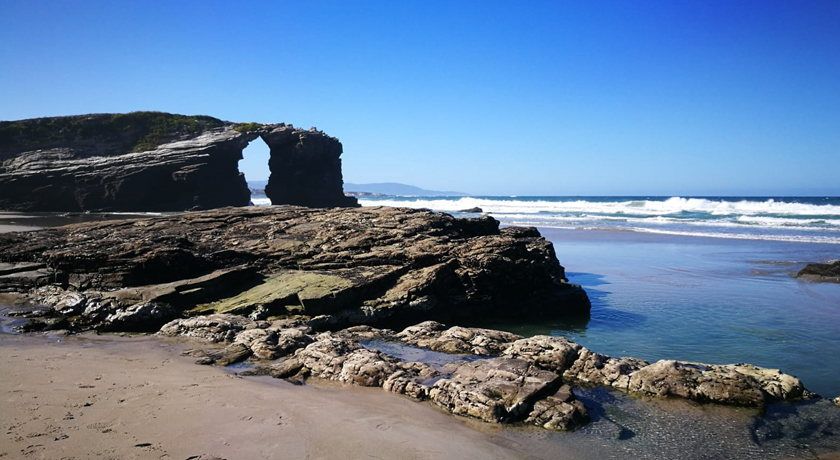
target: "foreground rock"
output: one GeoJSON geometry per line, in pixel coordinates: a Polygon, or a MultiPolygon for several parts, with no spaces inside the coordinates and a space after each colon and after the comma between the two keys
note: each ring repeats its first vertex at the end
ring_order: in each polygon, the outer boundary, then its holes
{"type": "Polygon", "coordinates": [[[652,363],[629,357],[614,358],[593,352],[562,337],[535,336],[515,341],[502,352],[506,356],[524,359],[539,367],[561,374],[567,381],[590,385],[606,386],[633,393],[659,397],[677,397],[702,402],[710,402],[743,406],[762,407],[768,402],[803,399],[812,397],[799,379],[775,369],[768,369],[746,364],[717,365],[669,360],[663,360],[652,363]]]}
{"type": "MultiPolygon", "coordinates": [[[[0,275],[0,290],[26,292],[37,302],[51,307],[42,328],[53,328],[51,322],[60,320],[62,328],[78,329],[154,331],[173,318],[229,312],[256,320],[303,315],[318,329],[337,329],[356,324],[403,326],[426,319],[460,321],[482,316],[587,315],[590,302],[581,288],[567,282],[550,243],[532,229],[500,228],[494,218],[462,219],[428,211],[391,208],[310,209],[290,207],[231,208],[144,219],[83,224],[26,233],[0,235],[0,258],[5,275],[0,275]]],[[[445,340],[468,342],[472,354],[499,351],[490,341],[516,337],[495,335],[475,337],[453,335],[445,340]]]]}
{"type": "Polygon", "coordinates": [[[744,364],[716,365],[665,360],[652,363],[632,358],[614,358],[599,354],[561,337],[538,336],[523,338],[504,332],[478,328],[450,327],[431,321],[408,327],[399,332],[362,325],[334,332],[316,333],[301,319],[270,323],[265,321],[245,322],[234,315],[221,314],[208,317],[206,321],[179,319],[163,327],[160,334],[202,337],[211,344],[225,336],[227,345],[202,355],[201,364],[225,364],[251,356],[257,366],[256,372],[300,383],[311,377],[363,386],[376,387],[419,400],[427,400],[452,413],[495,423],[527,423],[554,430],[570,430],[588,422],[587,408],[575,398],[573,386],[604,386],[641,396],[682,398],[704,403],[715,403],[759,408],[776,401],[794,401],[813,397],[798,379],[778,371],[744,364]],[[241,324],[250,324],[251,328],[242,330],[241,324]]]}
{"type": "Polygon", "coordinates": [[[806,265],[803,269],[798,272],[797,277],[807,279],[812,281],[840,283],[840,260],[836,260],[823,263],[813,263],[806,265]]]}
{"type": "Polygon", "coordinates": [[[0,209],[27,211],[172,211],[249,205],[250,192],[238,166],[244,147],[260,136],[272,149],[268,167],[272,172],[266,192],[274,204],[295,204],[309,206],[355,206],[357,201],[342,194],[341,160],[342,146],[338,140],[315,130],[302,130],[283,124],[232,123],[205,116],[188,116],[154,112],[136,112],[127,114],[100,114],[0,122],[0,209]]]}

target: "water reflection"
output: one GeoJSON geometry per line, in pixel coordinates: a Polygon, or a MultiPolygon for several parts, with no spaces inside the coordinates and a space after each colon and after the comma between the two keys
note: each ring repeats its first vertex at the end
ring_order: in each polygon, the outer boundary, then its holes
{"type": "Polygon", "coordinates": [[[566,336],[571,338],[585,337],[589,329],[594,327],[600,330],[610,331],[630,330],[644,324],[646,320],[645,316],[611,305],[611,293],[608,288],[600,288],[611,285],[604,274],[581,272],[567,272],[567,276],[572,283],[581,285],[589,297],[592,307],[589,317],[564,317],[548,319],[526,319],[515,321],[510,319],[498,320],[479,320],[469,325],[503,330],[525,336],[542,335],[566,336]]]}

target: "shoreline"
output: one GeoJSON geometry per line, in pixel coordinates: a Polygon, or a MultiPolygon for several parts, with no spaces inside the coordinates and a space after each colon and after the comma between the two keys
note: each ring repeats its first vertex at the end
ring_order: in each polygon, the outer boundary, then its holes
{"type": "MultiPolygon", "coordinates": [[[[319,378],[333,378],[342,382],[361,380],[361,385],[382,386],[391,392],[394,387],[386,387],[384,380],[377,380],[386,376],[398,376],[401,368],[404,371],[413,369],[419,373],[414,377],[412,373],[409,379],[414,382],[413,390],[406,388],[396,391],[408,395],[410,391],[420,391],[418,399],[428,398],[431,392],[440,390],[434,400],[439,405],[457,414],[466,413],[454,410],[445,399],[451,397],[457,406],[460,397],[467,401],[471,391],[480,392],[480,389],[460,389],[456,386],[446,387],[445,385],[432,387],[434,384],[423,379],[430,374],[432,377],[441,371],[444,379],[464,379],[462,383],[468,384],[470,367],[458,365],[458,377],[447,377],[447,371],[425,367],[413,367],[409,361],[414,361],[394,355],[396,358],[388,357],[388,351],[372,350],[363,345],[362,348],[354,348],[359,344],[353,342],[362,340],[364,331],[369,331],[376,337],[394,338],[393,332],[376,332],[375,330],[362,329],[359,335],[349,330],[338,331],[334,337],[328,334],[321,337],[315,335],[318,326],[306,326],[307,322],[297,330],[298,324],[283,323],[281,319],[278,323],[252,324],[251,326],[243,325],[244,330],[241,333],[232,329],[224,334],[232,333],[239,339],[224,350],[236,358],[230,358],[235,360],[227,362],[228,357],[210,354],[199,360],[214,362],[222,366],[225,362],[232,363],[253,355],[261,359],[273,359],[285,356],[291,351],[307,348],[302,353],[294,353],[296,362],[292,366],[305,376],[313,374],[313,382],[316,384],[304,387],[293,387],[288,382],[280,382],[267,377],[241,377],[230,373],[236,372],[233,368],[211,370],[214,372],[219,372],[236,382],[247,382],[249,397],[242,399],[242,395],[236,396],[243,388],[228,388],[225,385],[219,385],[214,374],[207,373],[208,368],[197,368],[188,358],[176,359],[172,355],[178,355],[179,348],[166,340],[147,336],[127,339],[118,336],[92,336],[87,333],[62,339],[62,346],[74,351],[64,352],[60,357],[63,361],[69,361],[68,365],[74,366],[71,370],[49,362],[49,365],[61,375],[79,375],[78,379],[84,379],[95,375],[102,366],[125,373],[125,368],[133,369],[134,364],[127,363],[143,362],[142,366],[132,371],[130,375],[122,375],[129,380],[134,375],[143,375],[145,380],[150,374],[162,378],[165,386],[175,382],[181,385],[164,391],[161,386],[157,393],[143,393],[142,385],[138,390],[141,395],[137,397],[149,402],[144,407],[150,413],[130,414],[132,418],[153,417],[146,420],[147,424],[158,424],[155,413],[174,410],[170,406],[176,406],[182,410],[189,409],[181,397],[186,388],[198,393],[197,397],[205,403],[201,407],[196,406],[195,410],[209,410],[205,405],[221,412],[212,411],[192,417],[199,425],[193,425],[190,432],[183,435],[200,439],[208,432],[214,432],[217,418],[227,416],[226,410],[232,407],[253,409],[254,412],[262,414],[265,405],[254,406],[254,402],[270,400],[286,408],[290,399],[300,404],[296,425],[288,442],[302,441],[302,448],[318,450],[320,444],[331,442],[328,435],[334,435],[333,432],[323,434],[320,431],[324,425],[335,427],[335,430],[351,432],[351,439],[355,446],[361,442],[365,448],[372,433],[376,435],[380,425],[348,428],[343,423],[358,424],[358,420],[366,420],[371,407],[390,410],[394,399],[405,402],[407,414],[389,412],[382,415],[387,420],[394,421],[408,431],[393,440],[396,443],[393,452],[395,456],[404,453],[396,445],[408,442],[406,436],[417,442],[417,458],[434,457],[434,452],[426,452],[424,445],[443,446],[436,438],[439,436],[435,430],[430,430],[426,417],[433,417],[425,412],[417,416],[418,407],[423,411],[431,410],[439,416],[454,420],[460,425],[441,425],[440,423],[433,424],[447,427],[444,432],[457,429],[452,427],[459,426],[469,428],[457,442],[458,447],[446,447],[444,452],[460,456],[488,456],[483,450],[484,443],[490,442],[493,446],[500,435],[503,438],[502,444],[512,446],[515,458],[525,454],[538,457],[552,457],[560,455],[584,459],[586,456],[613,454],[635,454],[638,457],[656,457],[657,453],[669,452],[668,455],[677,455],[681,451],[696,451],[700,447],[703,453],[711,455],[737,452],[740,457],[763,457],[771,454],[802,456],[806,455],[799,444],[790,444],[804,436],[819,450],[840,450],[837,438],[830,434],[833,426],[840,426],[840,420],[835,408],[828,409],[823,402],[814,404],[806,402],[802,404],[779,404],[768,407],[768,411],[759,416],[736,408],[723,408],[715,405],[704,406],[689,401],[655,400],[645,397],[632,396],[612,392],[609,388],[589,388],[586,382],[601,382],[600,378],[603,377],[604,386],[608,387],[615,383],[606,376],[591,376],[582,370],[572,371],[562,359],[555,363],[558,366],[555,369],[551,363],[542,364],[550,367],[531,374],[532,370],[524,370],[530,376],[538,380],[537,385],[544,385],[546,394],[550,391],[558,390],[558,395],[565,394],[555,386],[559,375],[564,374],[564,381],[576,379],[581,384],[573,389],[572,399],[562,400],[556,398],[545,404],[555,404],[549,407],[566,407],[561,404],[571,405],[577,399],[590,412],[592,422],[571,433],[535,433],[517,424],[511,427],[495,427],[489,432],[490,440],[483,438],[476,440],[473,437],[477,431],[482,436],[487,435],[487,424],[473,421],[466,422],[431,406],[378,392],[378,391],[358,388],[349,389],[345,385],[325,384],[319,378]],[[344,363],[352,363],[358,360],[361,365],[370,365],[372,374],[364,374],[363,372],[357,375],[352,373],[358,371],[348,364],[348,374],[344,375],[344,370],[341,375],[326,372],[333,352],[336,358],[353,354],[353,357],[344,363]],[[822,432],[813,436],[796,424],[809,424],[819,419],[828,437],[822,432]],[[192,368],[178,367],[176,370],[169,369],[171,372],[157,375],[158,369],[177,365],[176,361],[192,368]],[[316,394],[327,394],[322,392],[326,389],[339,390],[338,393],[331,393],[324,400],[314,399],[311,396],[316,394]],[[333,410],[335,404],[342,405],[349,398],[351,407],[344,407],[347,413],[333,410]],[[713,453],[706,443],[714,438],[716,444],[715,449],[723,449],[713,453]],[[569,453],[570,445],[582,449],[573,455],[569,453]],[[254,381],[262,384],[261,389],[250,389],[254,381]],[[479,449],[461,454],[459,448],[479,449]],[[704,439],[693,439],[694,433],[701,433],[704,439]],[[318,343],[310,347],[306,345],[314,340],[318,343]],[[373,395],[371,401],[361,395],[373,395]],[[780,441],[775,432],[783,434],[780,441]],[[280,394],[272,394],[279,388],[280,394]],[[427,370],[436,372],[426,375],[427,370]],[[151,358],[151,362],[144,361],[145,358],[151,358]],[[323,393],[312,393],[313,389],[323,393]],[[572,373],[565,377],[565,371],[572,373]],[[307,433],[301,434],[299,430],[304,430],[307,433]],[[346,345],[348,350],[341,350],[346,345]],[[369,377],[374,380],[363,380],[369,377]],[[310,388],[302,391],[300,388],[310,388]],[[291,347],[288,351],[285,346],[291,347]]],[[[751,381],[753,377],[739,377],[744,385],[760,385],[749,392],[734,396],[728,393],[728,389],[703,393],[712,387],[698,388],[697,393],[693,389],[697,382],[692,383],[694,378],[702,378],[698,375],[694,377],[685,376],[686,381],[674,373],[677,396],[701,401],[723,401],[727,403],[745,404],[763,406],[766,396],[769,402],[777,399],[798,399],[796,392],[799,385],[798,379],[795,380],[796,385],[778,395],[770,381],[765,379],[770,369],[746,369],[745,372],[759,372],[764,380],[751,381]],[[686,388],[687,394],[679,393],[686,388]]],[[[74,297],[60,298],[63,295],[79,295],[67,292],[57,292],[58,297],[46,302],[54,311],[70,316],[72,321],[83,321],[79,323],[69,323],[60,327],[58,322],[52,328],[48,320],[43,325],[56,330],[65,327],[82,331],[85,327],[93,327],[98,320],[116,321],[108,318],[132,318],[132,315],[138,315],[133,321],[146,321],[140,317],[148,312],[153,315],[157,310],[132,309],[133,304],[119,304],[109,306],[113,313],[106,318],[90,316],[91,324],[84,323],[84,315],[92,315],[95,309],[77,308],[80,304],[98,308],[102,306],[98,303],[101,295],[109,295],[111,285],[100,286],[101,292],[83,293],[81,302],[74,297]]],[[[3,364],[11,367],[4,374],[13,374],[12,380],[3,383],[8,387],[17,384],[19,393],[25,390],[21,386],[26,387],[32,399],[43,400],[44,396],[69,391],[65,386],[57,388],[43,383],[50,378],[42,373],[44,369],[28,369],[25,361],[37,361],[42,357],[44,361],[55,361],[58,358],[51,354],[50,346],[34,344],[13,348],[6,347],[4,342],[2,344],[6,350],[13,349],[14,357],[23,359],[23,362],[11,360],[3,364]]],[[[694,376],[697,372],[710,372],[709,376],[714,382],[723,383],[726,378],[723,373],[734,371],[735,365],[715,366],[715,365],[702,365],[702,370],[695,369],[693,360],[685,363],[667,362],[657,366],[658,363],[642,362],[633,358],[610,358],[609,356],[601,356],[613,364],[620,365],[620,378],[635,378],[637,389],[642,389],[648,382],[658,381],[656,375],[657,372],[682,372],[681,369],[686,369],[694,376]]],[[[52,413],[44,417],[35,417],[34,420],[46,420],[40,431],[36,429],[24,435],[18,434],[10,441],[12,444],[31,438],[47,437],[53,432],[58,433],[53,437],[55,443],[66,439],[69,434],[55,429],[67,426],[78,430],[81,427],[65,424],[56,420],[62,414],[52,413]]],[[[142,284],[148,293],[160,296],[168,295],[166,302],[173,302],[182,305],[195,304],[187,299],[183,303],[166,292],[167,284],[155,285],[152,280],[149,285],[142,284]]],[[[510,348],[514,360],[520,357],[533,362],[542,362],[536,356],[530,356],[527,348],[532,345],[526,338],[519,346],[510,348]]],[[[418,329],[418,338],[428,332],[432,340],[443,340],[447,334],[459,334],[458,328],[441,332],[433,325],[429,331],[418,329]]],[[[574,348],[574,362],[579,362],[580,367],[588,364],[588,349],[584,352],[579,345],[568,345],[574,348]]],[[[137,427],[121,420],[122,426],[127,428],[124,433],[138,438],[146,436],[144,427],[137,427]]],[[[30,242],[21,240],[15,243],[13,239],[22,237],[11,235],[9,247],[12,251],[23,251],[30,242]]],[[[505,229],[502,234],[509,234],[516,238],[540,236],[528,233],[530,230],[505,229]]],[[[137,442],[129,446],[135,449],[155,451],[153,442],[136,440],[137,442]]],[[[39,447],[47,450],[44,444],[31,444],[18,449],[22,453],[36,454],[39,447]],[[31,453],[27,449],[33,448],[31,453]]],[[[166,413],[167,422],[171,418],[180,425],[192,423],[192,421],[179,419],[180,413],[166,413]]],[[[487,361],[482,369],[492,369],[492,366],[502,366],[512,362],[503,360],[487,361]]],[[[539,347],[564,346],[564,339],[549,339],[539,347]]],[[[123,297],[117,296],[116,299],[135,299],[135,297],[149,300],[157,297],[131,296],[132,291],[128,287],[123,297]]],[[[118,446],[109,445],[108,449],[126,448],[127,450],[114,456],[134,455],[135,451],[121,444],[118,446]]],[[[25,416],[16,416],[22,422],[11,425],[7,431],[11,433],[27,423],[25,416]]],[[[13,336],[18,339],[9,339],[20,343],[37,340],[36,336],[13,336]]],[[[251,433],[248,428],[239,426],[223,431],[240,433],[244,430],[248,438],[251,433]]],[[[79,383],[78,389],[89,390],[98,386],[88,383],[79,383]]],[[[192,335],[190,328],[194,327],[185,322],[185,329],[176,334],[192,335]]],[[[77,402],[74,408],[86,408],[96,404],[88,404],[90,401],[77,402]]],[[[664,396],[668,392],[656,394],[655,387],[648,388],[646,395],[664,396]]],[[[29,267],[29,265],[14,266],[10,268],[14,274],[29,267]]],[[[123,381],[122,391],[135,389],[129,381],[123,381]]],[[[87,398],[104,397],[102,393],[87,391],[87,398]]],[[[21,407],[9,407],[4,413],[20,413],[21,407]]],[[[488,353],[487,351],[473,351],[474,354],[491,355],[498,354],[499,350],[488,353]]],[[[214,246],[200,249],[208,254],[216,254],[214,246]]],[[[245,246],[258,253],[262,246],[254,242],[254,246],[245,246]]],[[[185,457],[194,455],[217,455],[216,453],[184,453],[185,457]]],[[[233,244],[241,245],[243,233],[239,233],[233,244]]],[[[274,427],[258,427],[259,436],[270,436],[261,430],[274,427]]],[[[171,321],[173,331],[181,327],[179,321],[171,321]]],[[[345,254],[343,246],[340,251],[325,251],[329,254],[345,254]]],[[[193,283],[204,282],[202,277],[186,280],[193,283]]],[[[366,451],[351,451],[351,457],[367,453],[366,451]]],[[[522,405],[540,416],[535,406],[522,405]]],[[[411,345],[413,344],[409,339],[412,333],[405,336],[404,344],[411,345]]],[[[511,415],[510,421],[520,422],[519,415],[511,415]]],[[[313,455],[310,451],[295,452],[295,455],[313,455]]],[[[617,387],[630,389],[629,384],[616,383],[617,387]]],[[[260,444],[262,437],[252,438],[251,443],[260,444]]],[[[101,246],[89,247],[92,252],[101,251],[101,246]]],[[[199,335],[216,332],[210,331],[193,331],[199,335]]],[[[108,228],[107,225],[96,225],[89,228],[108,228]]],[[[124,327],[123,329],[112,327],[110,330],[136,330],[124,327]]],[[[511,342],[518,338],[503,338],[502,341],[511,342]]],[[[335,453],[335,445],[324,452],[335,453]]],[[[493,382],[502,389],[505,382],[493,382]]],[[[220,309],[226,305],[223,301],[215,307],[220,309]]],[[[207,220],[200,220],[200,225],[209,225],[207,220]]],[[[130,225],[129,231],[141,232],[130,225]]],[[[237,311],[240,315],[246,315],[249,311],[237,311]]],[[[286,361],[278,361],[279,370],[286,361]]],[[[118,379],[113,379],[112,385],[120,384],[118,379]]],[[[166,433],[152,432],[165,438],[166,433]]],[[[230,342],[234,336],[226,337],[225,342],[230,342]]],[[[167,440],[164,439],[161,449],[165,449],[167,440]]],[[[544,422],[536,418],[534,420],[537,425],[544,422]]],[[[158,321],[160,318],[150,317],[150,321],[158,321]]],[[[74,251],[64,248],[68,255],[74,251]]],[[[482,221],[463,221],[475,224],[482,221]]],[[[183,290],[183,292],[196,292],[192,289],[183,290]]],[[[486,331],[492,335],[500,331],[486,331]]],[[[154,220],[154,222],[165,222],[165,219],[154,220]]],[[[263,283],[270,283],[269,279],[260,281],[263,283]]],[[[485,344],[491,348],[497,346],[493,344],[485,344]]],[[[241,417],[254,417],[245,413],[241,417]]],[[[110,434],[113,428],[105,427],[110,434]]],[[[602,359],[592,354],[594,360],[602,359]]],[[[83,440],[80,445],[90,445],[83,440]]],[[[55,234],[55,230],[50,230],[48,234],[55,234]]],[[[203,442],[198,445],[214,445],[203,442]]],[[[126,272],[126,267],[117,267],[126,272]]],[[[156,330],[156,327],[141,330],[156,330]]],[[[286,377],[269,373],[275,377],[286,377]]],[[[221,445],[229,448],[230,443],[221,445]]],[[[413,345],[425,346],[418,342],[413,345]]],[[[24,404],[23,409],[30,409],[24,404]]],[[[110,389],[106,388],[104,396],[110,389]]],[[[430,350],[436,347],[429,345],[430,350]]],[[[487,421],[485,416],[479,417],[487,421]]],[[[74,415],[69,420],[77,418],[74,415]]],[[[381,441],[376,439],[374,444],[381,441]]],[[[227,241],[224,237],[220,241],[227,241]]],[[[558,396],[565,399],[567,396],[558,396]]],[[[13,401],[14,397],[7,401],[13,401]]]]}
{"type": "Polygon", "coordinates": [[[465,458],[521,458],[546,454],[582,458],[585,454],[568,446],[530,442],[528,430],[513,430],[473,420],[453,417],[431,406],[369,388],[335,384],[297,385],[268,377],[239,377],[220,368],[196,365],[179,353],[189,345],[189,341],[163,339],[158,337],[76,336],[46,338],[34,336],[0,334],[0,348],[6,357],[0,364],[0,412],[4,413],[5,432],[0,443],[0,457],[51,458],[92,456],[115,458],[215,458],[327,458],[377,456],[385,458],[436,458],[444,455],[465,458]]]}
{"type": "Polygon", "coordinates": [[[376,389],[315,379],[302,386],[266,376],[238,376],[235,367],[200,366],[182,352],[202,342],[187,338],[116,334],[62,336],[39,334],[0,334],[0,347],[5,359],[0,362],[0,410],[4,415],[4,433],[0,438],[0,458],[230,458],[491,458],[495,459],[548,458],[598,459],[632,456],[639,459],[681,456],[685,458],[731,457],[840,459],[840,446],[804,440],[793,432],[780,439],[768,437],[781,427],[810,429],[785,420],[786,406],[770,408],[771,418],[759,423],[754,409],[699,404],[682,400],[629,397],[618,393],[581,389],[579,395],[593,410],[593,423],[571,432],[553,432],[522,425],[499,425],[452,415],[435,406],[376,389]],[[754,429],[765,441],[756,444],[754,429]]]}
{"type": "MultiPolygon", "coordinates": [[[[552,233],[572,235],[577,239],[602,239],[607,236],[618,241],[649,242],[690,242],[716,244],[737,244],[743,242],[762,244],[819,245],[831,250],[832,246],[839,246],[838,242],[818,239],[794,239],[758,234],[716,233],[661,230],[649,228],[611,228],[555,225],[530,222],[509,221],[492,213],[484,213],[500,221],[500,227],[534,227],[539,229],[541,233],[552,233]]],[[[163,212],[100,212],[80,213],[44,212],[39,213],[8,211],[0,211],[0,233],[24,231],[33,231],[73,224],[125,219],[139,219],[181,214],[192,211],[163,212]]],[[[455,211],[433,210],[459,217],[468,217],[471,215],[455,211]]],[[[265,203],[240,207],[245,209],[271,207],[265,203]]],[[[370,204],[361,207],[378,207],[379,205],[370,204]]],[[[415,209],[410,206],[405,209],[415,209]]]]}

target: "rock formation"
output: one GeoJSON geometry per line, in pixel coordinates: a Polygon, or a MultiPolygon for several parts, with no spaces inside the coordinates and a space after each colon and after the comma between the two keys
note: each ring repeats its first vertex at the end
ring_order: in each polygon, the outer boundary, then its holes
{"type": "Polygon", "coordinates": [[[269,167],[271,174],[265,189],[266,196],[275,204],[290,204],[313,207],[356,206],[357,202],[355,198],[345,196],[342,188],[343,182],[340,156],[343,149],[342,144],[336,139],[314,130],[306,131],[297,130],[289,127],[279,127],[260,134],[270,149],[269,167]]]}
{"type": "Polygon", "coordinates": [[[840,260],[834,260],[823,263],[811,263],[806,265],[803,269],[798,272],[797,277],[813,281],[824,282],[835,282],[840,283],[840,260]]]}
{"type": "Polygon", "coordinates": [[[320,209],[284,206],[274,207],[229,208],[152,218],[73,225],[34,232],[0,235],[0,291],[30,291],[40,302],[56,306],[50,320],[75,330],[156,330],[164,323],[183,314],[234,313],[259,319],[292,315],[307,315],[331,329],[357,324],[403,326],[426,319],[465,321],[484,316],[565,315],[589,315],[589,302],[581,287],[567,283],[552,246],[535,229],[511,228],[499,229],[499,222],[489,217],[462,220],[443,213],[397,208],[342,208],[320,209]]]}
{"type": "Polygon", "coordinates": [[[271,147],[272,156],[268,165],[275,179],[268,181],[273,204],[297,204],[311,206],[355,206],[356,201],[343,195],[340,157],[342,149],[339,141],[316,130],[302,130],[283,124],[232,123],[205,116],[189,116],[152,112],[136,112],[127,114],[104,114],[32,119],[0,123],[0,209],[24,211],[173,211],[249,205],[250,195],[244,176],[237,170],[243,149],[254,139],[261,136],[271,147]]]}
{"type": "Polygon", "coordinates": [[[496,330],[443,324],[429,319],[464,323],[481,316],[588,315],[589,301],[581,288],[567,282],[550,243],[532,228],[499,228],[499,223],[488,216],[466,219],[429,211],[397,208],[309,208],[284,206],[276,207],[229,208],[142,219],[88,223],[24,233],[0,234],[0,291],[23,292],[34,304],[11,313],[30,319],[23,330],[49,329],[156,332],[162,335],[191,337],[202,344],[189,352],[199,364],[224,366],[250,359],[254,372],[301,383],[312,378],[372,387],[426,401],[452,413],[496,423],[524,423],[555,430],[571,430],[589,421],[587,407],[575,397],[575,386],[600,386],[647,397],[672,397],[710,403],[755,407],[813,397],[797,378],[779,371],[745,364],[722,365],[663,360],[652,363],[635,358],[605,356],[561,337],[541,336],[527,337],[496,330]]]}
{"type": "Polygon", "coordinates": [[[252,376],[265,374],[299,383],[314,378],[379,388],[420,400],[427,400],[452,413],[498,423],[527,423],[554,430],[569,430],[586,423],[589,419],[587,409],[575,396],[573,386],[603,386],[641,396],[681,398],[701,402],[761,408],[772,402],[810,399],[814,397],[797,378],[779,371],[743,364],[716,365],[665,360],[652,363],[633,358],[614,358],[599,354],[561,337],[539,336],[524,338],[507,332],[457,326],[451,327],[432,321],[421,322],[397,333],[391,330],[359,326],[333,332],[316,333],[311,322],[301,318],[253,322],[231,314],[213,314],[207,317],[175,320],[161,327],[160,334],[168,336],[187,335],[207,341],[213,346],[189,351],[200,364],[224,365],[247,359],[253,360],[252,376]]]}

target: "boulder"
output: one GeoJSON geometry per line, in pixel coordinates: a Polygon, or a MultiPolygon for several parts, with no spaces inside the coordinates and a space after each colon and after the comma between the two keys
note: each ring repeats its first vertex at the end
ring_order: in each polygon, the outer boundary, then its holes
{"type": "Polygon", "coordinates": [[[504,356],[526,360],[541,368],[561,374],[571,367],[578,357],[578,353],[582,347],[562,337],[539,335],[517,340],[510,344],[504,351],[504,356]]]}
{"type": "Polygon", "coordinates": [[[169,336],[185,336],[199,338],[211,342],[232,342],[239,333],[247,329],[253,329],[257,327],[257,322],[241,316],[225,314],[214,314],[190,318],[176,319],[162,326],[159,332],[160,335],[169,336]]]}
{"type": "Polygon", "coordinates": [[[570,431],[589,422],[589,418],[588,413],[583,403],[575,399],[571,387],[567,385],[563,385],[554,395],[539,400],[535,403],[531,412],[524,422],[551,430],[570,431]]]}
{"type": "Polygon", "coordinates": [[[417,399],[426,399],[429,387],[421,382],[438,375],[431,367],[420,363],[406,363],[380,352],[362,347],[356,340],[326,333],[317,336],[315,342],[295,352],[294,359],[307,369],[307,374],[313,377],[364,386],[382,387],[389,391],[413,397],[417,399]]]}
{"type": "Polygon", "coordinates": [[[797,277],[813,281],[824,282],[833,282],[840,283],[840,260],[834,260],[823,263],[811,263],[806,265],[803,269],[798,272],[797,277]]]}
{"type": "Polygon", "coordinates": [[[630,376],[636,371],[648,365],[648,362],[636,358],[628,357],[615,358],[593,352],[582,346],[578,351],[578,356],[572,365],[563,374],[567,380],[588,384],[608,386],[627,391],[630,383],[630,376]]]}
{"type": "Polygon", "coordinates": [[[481,355],[493,355],[498,354],[513,342],[521,337],[517,335],[502,331],[478,328],[455,327],[447,328],[443,324],[433,321],[428,321],[408,327],[395,336],[404,343],[446,353],[463,353],[481,355]]]}
{"type": "MultiPolygon", "coordinates": [[[[523,360],[510,358],[495,358],[462,363],[453,369],[451,375],[435,382],[429,394],[431,400],[438,405],[455,414],[474,417],[490,422],[515,422],[524,420],[532,413],[535,403],[557,392],[561,386],[562,380],[560,376],[552,372],[540,369],[523,360]]],[[[548,424],[553,417],[548,408],[561,401],[550,400],[540,406],[539,411],[547,415],[535,414],[533,422],[541,425],[548,424]]],[[[566,426],[559,422],[551,425],[557,427],[566,426]]]]}
{"type": "Polygon", "coordinates": [[[271,360],[291,354],[296,350],[312,342],[312,338],[306,334],[304,330],[296,328],[285,328],[279,329],[272,327],[264,328],[247,329],[237,334],[234,340],[235,343],[241,343],[249,348],[255,357],[262,359],[271,360]]]}
{"type": "Polygon", "coordinates": [[[153,332],[161,325],[172,319],[177,315],[177,311],[170,305],[165,303],[146,302],[135,304],[115,311],[107,316],[99,327],[102,330],[153,332]]]}
{"type": "Polygon", "coordinates": [[[794,377],[775,370],[759,368],[751,365],[712,365],[697,363],[688,363],[670,360],[662,360],[637,370],[630,375],[628,389],[633,392],[656,396],[675,396],[694,400],[736,405],[762,407],[767,401],[780,400],[792,400],[810,396],[800,381],[794,377]]]}

